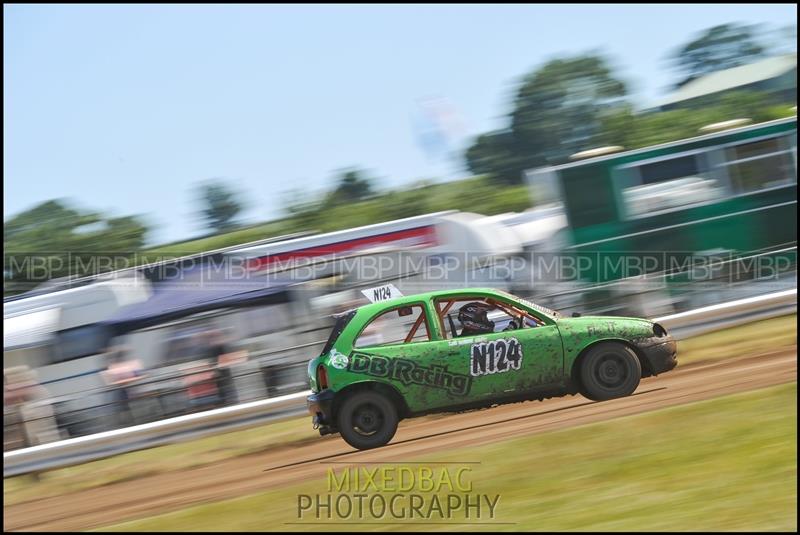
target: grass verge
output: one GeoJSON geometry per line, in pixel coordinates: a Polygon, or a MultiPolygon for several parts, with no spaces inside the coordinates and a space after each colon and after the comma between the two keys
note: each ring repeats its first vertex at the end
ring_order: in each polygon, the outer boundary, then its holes
{"type": "Polygon", "coordinates": [[[267,424],[249,429],[216,435],[132,452],[68,467],[52,470],[40,475],[38,481],[27,475],[4,478],[4,500],[7,505],[45,497],[59,495],[83,489],[101,486],[155,474],[211,464],[227,459],[277,448],[319,440],[319,434],[311,428],[308,418],[294,418],[289,420],[267,424]]]}
{"type": "Polygon", "coordinates": [[[721,330],[686,339],[678,342],[678,348],[679,366],[695,362],[714,360],[736,356],[752,355],[778,348],[796,345],[797,341],[797,314],[793,314],[747,323],[740,326],[721,330]]]}
{"type": "MultiPolygon", "coordinates": [[[[492,529],[509,531],[528,530],[542,531],[767,530],[797,531],[797,389],[794,383],[549,433],[414,459],[440,463],[481,460],[470,473],[473,494],[501,495],[493,519],[482,518],[492,529]]],[[[324,477],[300,485],[206,505],[104,528],[121,531],[172,531],[309,530],[318,529],[313,515],[297,518],[298,494],[328,494],[324,477]]],[[[414,530],[414,519],[397,524],[360,524],[358,530],[414,530]]],[[[452,530],[479,529],[473,525],[419,525],[424,530],[452,530]]],[[[338,524],[336,518],[325,523],[324,530],[352,530],[353,524],[338,524]]],[[[361,519],[372,522],[394,521],[390,517],[367,517],[361,519]]],[[[453,520],[464,520],[464,514],[454,514],[453,520]]],[[[443,465],[430,465],[436,474],[443,465]]]]}
{"type": "MultiPolygon", "coordinates": [[[[281,447],[286,447],[320,439],[318,433],[312,430],[307,416],[281,422],[273,423],[241,431],[236,431],[199,439],[137,451],[44,473],[38,482],[28,476],[20,476],[4,479],[4,499],[6,504],[18,503],[32,499],[58,495],[83,489],[105,485],[155,474],[215,463],[226,459],[281,447]]],[[[746,324],[739,327],[706,334],[678,342],[679,366],[689,363],[752,354],[796,344],[796,314],[746,324]]]]}

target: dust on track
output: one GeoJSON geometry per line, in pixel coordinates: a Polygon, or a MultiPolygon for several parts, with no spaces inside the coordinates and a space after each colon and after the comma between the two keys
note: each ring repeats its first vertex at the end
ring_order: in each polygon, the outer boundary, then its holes
{"type": "Polygon", "coordinates": [[[321,437],[318,442],[229,459],[216,464],[158,474],[58,496],[28,501],[4,507],[5,530],[82,530],[153,515],[202,503],[213,502],[302,482],[323,475],[331,463],[408,462],[433,453],[506,440],[510,438],[585,424],[744,391],[795,381],[797,377],[797,346],[755,356],[692,364],[655,377],[644,379],[633,396],[604,402],[592,402],[580,396],[513,404],[468,413],[413,419],[402,422],[393,442],[382,448],[366,451],[353,450],[337,436],[321,437]]]}

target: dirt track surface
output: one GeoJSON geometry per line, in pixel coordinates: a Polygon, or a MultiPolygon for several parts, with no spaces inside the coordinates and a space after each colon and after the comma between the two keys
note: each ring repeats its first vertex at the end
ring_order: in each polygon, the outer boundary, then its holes
{"type": "Polygon", "coordinates": [[[599,403],[576,396],[508,405],[474,412],[403,421],[392,443],[380,449],[363,452],[353,450],[337,436],[321,437],[319,442],[235,458],[213,465],[149,476],[61,496],[25,502],[4,508],[5,530],[82,530],[153,515],[192,505],[245,495],[323,476],[330,462],[364,461],[399,462],[419,460],[424,455],[623,416],[714,397],[794,381],[797,377],[797,347],[751,357],[730,359],[681,367],[660,376],[644,379],[633,396],[599,403]]]}

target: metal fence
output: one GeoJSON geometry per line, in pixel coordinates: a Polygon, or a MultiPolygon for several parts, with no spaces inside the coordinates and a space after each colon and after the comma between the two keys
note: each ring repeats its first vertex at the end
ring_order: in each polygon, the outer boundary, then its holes
{"type": "MultiPolygon", "coordinates": [[[[4,477],[70,465],[134,450],[217,433],[299,415],[305,413],[305,398],[310,392],[305,390],[267,399],[199,412],[75,438],[4,452],[4,477]]],[[[679,338],[726,327],[732,323],[741,323],[743,318],[767,317],[796,312],[797,288],[779,292],[722,303],[666,316],[654,318],[679,338]]]]}
{"type": "MultiPolygon", "coordinates": [[[[46,395],[14,395],[18,385],[6,383],[4,410],[4,451],[33,447],[56,441],[88,436],[241,405],[256,399],[274,399],[304,391],[307,387],[306,367],[309,356],[318,354],[328,334],[325,329],[303,333],[303,339],[311,342],[251,351],[245,363],[223,366],[208,359],[146,370],[147,375],[120,387],[101,387],[71,396],[53,398],[46,395]]],[[[516,293],[568,314],[572,312],[628,315],[663,316],[665,321],[676,322],[684,333],[699,333],[705,328],[716,328],[747,319],[791,311],[796,305],[796,294],[775,292],[796,287],[796,259],[780,272],[762,278],[753,274],[747,262],[763,256],[796,252],[796,245],[782,249],[714,263],[703,285],[693,281],[690,291],[680,284],[666,284],[671,280],[686,275],[686,271],[650,273],[645,276],[601,284],[570,283],[568,288],[548,286],[543,292],[536,286],[521,287],[516,293]],[[720,302],[740,300],[740,308],[725,307],[723,315],[713,306],[720,302]],[[765,301],[758,296],[767,292],[773,299],[765,301]],[[702,317],[696,311],[710,307],[702,317]]],[[[35,392],[37,386],[29,384],[22,386],[35,392]]]]}
{"type": "Polygon", "coordinates": [[[307,355],[322,348],[324,340],[264,351],[250,355],[245,364],[222,366],[206,360],[192,362],[185,366],[171,366],[146,370],[144,376],[123,386],[106,386],[67,396],[49,397],[46,392],[38,393],[36,384],[6,384],[4,410],[4,451],[33,446],[61,439],[78,437],[200,412],[236,405],[255,397],[256,390],[259,398],[273,398],[305,390],[307,386],[306,367],[307,355]],[[300,361],[286,356],[299,351],[305,352],[306,360],[300,361]]]}

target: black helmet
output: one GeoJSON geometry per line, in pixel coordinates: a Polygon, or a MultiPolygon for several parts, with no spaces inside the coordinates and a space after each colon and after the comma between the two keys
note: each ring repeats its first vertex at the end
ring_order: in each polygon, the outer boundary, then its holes
{"type": "Polygon", "coordinates": [[[463,331],[474,334],[492,333],[494,330],[494,322],[489,320],[486,313],[494,308],[484,303],[478,302],[472,302],[461,307],[458,314],[458,318],[464,328],[463,331]]]}

